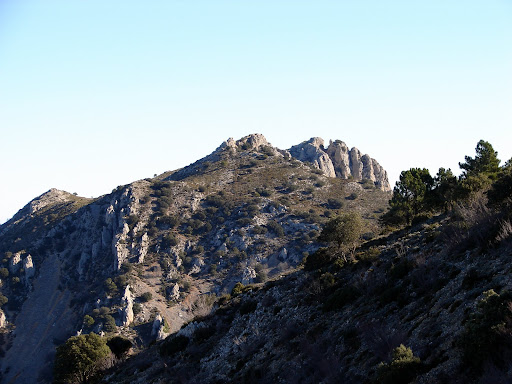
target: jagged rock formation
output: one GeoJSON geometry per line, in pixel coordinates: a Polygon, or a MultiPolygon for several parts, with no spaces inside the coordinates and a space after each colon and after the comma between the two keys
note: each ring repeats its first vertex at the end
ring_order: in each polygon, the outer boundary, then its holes
{"type": "Polygon", "coordinates": [[[130,290],[130,285],[126,285],[125,291],[121,301],[124,306],[121,311],[121,326],[126,326],[130,325],[133,321],[134,319],[133,304],[133,298],[132,294],[130,290]]]}
{"type": "Polygon", "coordinates": [[[324,148],[324,140],[318,137],[314,137],[309,140],[297,145],[291,147],[289,151],[292,156],[300,161],[312,163],[315,167],[319,169],[328,177],[337,177],[345,179],[352,178],[357,181],[366,180],[371,180],[377,186],[384,191],[389,191],[391,190],[386,171],[380,165],[376,160],[367,155],[361,155],[360,151],[355,147],[349,150],[348,146],[344,142],[337,140],[333,142],[331,141],[327,149],[324,148]]]}

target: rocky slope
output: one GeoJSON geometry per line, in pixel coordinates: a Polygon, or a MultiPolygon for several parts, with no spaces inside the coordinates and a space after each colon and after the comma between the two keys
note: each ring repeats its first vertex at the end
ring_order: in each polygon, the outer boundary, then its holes
{"type": "Polygon", "coordinates": [[[401,383],[509,383],[512,365],[509,358],[512,347],[511,301],[512,277],[509,260],[512,255],[511,233],[497,243],[484,225],[476,225],[468,232],[441,215],[420,225],[365,244],[357,251],[354,262],[344,265],[328,262],[306,264],[305,268],[276,281],[246,287],[218,301],[212,314],[189,323],[178,332],[150,349],[132,358],[105,375],[103,382],[114,383],[401,383]],[[399,359],[392,357],[400,345],[409,353],[399,359]],[[475,242],[474,232],[481,233],[480,241],[475,242]],[[487,246],[488,240],[495,244],[490,250],[487,246]]]}
{"type": "Polygon", "coordinates": [[[367,227],[366,237],[371,238],[378,230],[377,217],[383,212],[389,197],[373,166],[373,173],[355,171],[355,162],[349,163],[352,178],[335,170],[344,162],[332,161],[335,174],[330,174],[310,157],[294,158],[293,153],[272,147],[262,135],[251,135],[238,141],[228,140],[210,155],[183,169],[118,187],[111,193],[96,199],[85,199],[63,191],[51,190],[31,202],[0,228],[1,276],[1,292],[8,300],[0,314],[1,369],[3,382],[23,383],[46,382],[50,380],[54,347],[76,333],[120,334],[135,342],[134,352],[145,349],[149,343],[179,330],[185,322],[208,312],[214,298],[230,291],[236,282],[250,284],[276,278],[294,268],[319,246],[315,240],[323,222],[340,212],[357,211],[365,220],[367,227]]]}

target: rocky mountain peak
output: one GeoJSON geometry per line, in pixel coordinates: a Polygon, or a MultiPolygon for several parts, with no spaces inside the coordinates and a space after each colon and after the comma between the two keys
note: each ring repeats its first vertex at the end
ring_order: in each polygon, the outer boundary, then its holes
{"type": "Polygon", "coordinates": [[[245,149],[255,149],[255,150],[259,149],[263,146],[271,146],[271,145],[262,134],[261,134],[255,133],[257,134],[251,134],[242,138],[236,142],[236,145],[245,149]]]}
{"type": "Polygon", "coordinates": [[[391,188],[387,177],[387,173],[379,163],[368,155],[363,155],[355,146],[351,149],[341,140],[330,141],[328,147],[324,148],[324,140],[318,136],[293,146],[287,151],[273,147],[262,134],[254,133],[235,141],[232,137],[225,141],[211,154],[169,176],[171,180],[181,180],[187,177],[199,174],[207,163],[221,160],[227,151],[233,155],[249,151],[262,151],[275,155],[294,158],[299,161],[311,163],[317,168],[321,170],[325,176],[334,178],[351,179],[358,181],[368,180],[372,182],[383,191],[390,191],[391,188]]]}
{"type": "Polygon", "coordinates": [[[56,189],[52,188],[33,200],[29,204],[29,209],[30,215],[50,205],[57,203],[65,202],[69,200],[71,194],[65,191],[56,189]]]}

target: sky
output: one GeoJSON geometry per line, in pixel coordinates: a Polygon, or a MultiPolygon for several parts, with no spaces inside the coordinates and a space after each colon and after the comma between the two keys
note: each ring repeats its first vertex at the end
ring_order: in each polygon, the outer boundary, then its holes
{"type": "Polygon", "coordinates": [[[285,149],[317,135],[327,141],[338,139],[372,156],[387,170],[392,185],[402,171],[414,167],[428,167],[433,175],[440,167],[451,168],[457,175],[465,155],[474,156],[476,143],[481,139],[491,142],[503,162],[512,156],[512,1],[508,0],[350,1],[216,0],[155,0],[148,2],[129,0],[0,0],[0,224],[7,220],[32,199],[53,187],[88,197],[102,196],[120,185],[182,167],[210,153],[230,136],[237,139],[251,133],[262,133],[275,146],[285,149]]]}

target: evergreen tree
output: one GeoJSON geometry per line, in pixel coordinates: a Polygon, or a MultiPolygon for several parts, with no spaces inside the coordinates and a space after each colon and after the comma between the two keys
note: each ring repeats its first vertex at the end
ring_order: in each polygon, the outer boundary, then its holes
{"type": "Polygon", "coordinates": [[[465,163],[459,163],[460,168],[463,170],[463,178],[467,178],[471,176],[476,176],[480,174],[484,174],[491,177],[499,172],[499,166],[500,160],[497,158],[498,154],[489,142],[480,139],[475,149],[476,153],[475,159],[469,156],[465,156],[465,163]]]}
{"type": "Polygon", "coordinates": [[[330,220],[323,229],[318,239],[325,242],[331,242],[336,244],[337,248],[345,262],[347,261],[347,255],[352,254],[359,243],[364,228],[364,224],[360,216],[355,213],[348,213],[330,220]]]}
{"type": "Polygon", "coordinates": [[[413,218],[422,212],[430,210],[432,202],[432,190],[434,186],[434,181],[427,168],[412,168],[401,173],[399,181],[396,183],[390,203],[390,211],[383,218],[384,222],[390,224],[399,224],[403,221],[410,225],[413,218]]]}
{"type": "Polygon", "coordinates": [[[451,209],[453,204],[457,199],[459,191],[459,184],[456,176],[452,173],[451,169],[440,168],[437,174],[434,179],[433,193],[433,197],[435,201],[435,205],[446,212],[451,209]]]}
{"type": "Polygon", "coordinates": [[[94,333],[76,336],[70,338],[62,345],[57,348],[54,370],[54,383],[73,384],[77,383],[82,384],[88,383],[93,376],[100,370],[108,367],[108,358],[112,353],[106,343],[106,340],[94,333]]]}

